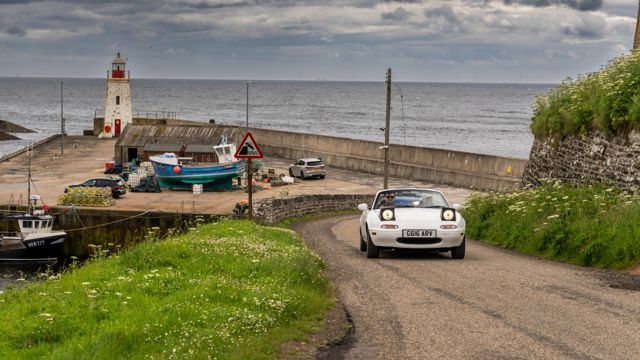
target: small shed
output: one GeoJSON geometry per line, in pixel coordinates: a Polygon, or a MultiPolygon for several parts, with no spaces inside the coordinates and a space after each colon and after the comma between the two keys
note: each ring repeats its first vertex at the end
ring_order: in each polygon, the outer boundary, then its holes
{"type": "Polygon", "coordinates": [[[173,152],[180,156],[193,157],[196,162],[216,162],[217,158],[212,147],[218,144],[221,136],[225,135],[232,138],[235,131],[235,127],[227,127],[214,124],[202,123],[192,124],[174,125],[157,124],[153,125],[127,125],[115,144],[114,159],[117,163],[124,163],[140,157],[146,160],[149,156],[142,154],[146,152],[152,155],[167,152],[173,152]],[[180,153],[180,149],[185,150],[184,154],[180,153]],[[191,146],[191,152],[186,150],[191,146]]]}
{"type": "Polygon", "coordinates": [[[160,155],[166,153],[174,153],[178,156],[182,157],[187,156],[185,153],[186,146],[183,144],[172,144],[154,143],[144,145],[142,152],[142,159],[145,161],[149,161],[150,156],[160,155]]]}
{"type": "Polygon", "coordinates": [[[186,148],[184,152],[186,157],[192,157],[192,162],[201,163],[214,163],[218,162],[218,158],[214,149],[213,145],[189,144],[186,148]]]}

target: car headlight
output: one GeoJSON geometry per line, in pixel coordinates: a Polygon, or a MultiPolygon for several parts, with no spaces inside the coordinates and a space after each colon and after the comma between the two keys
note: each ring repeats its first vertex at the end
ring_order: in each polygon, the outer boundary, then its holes
{"type": "Polygon", "coordinates": [[[441,219],[445,221],[454,221],[456,217],[455,214],[455,210],[453,209],[447,208],[443,208],[441,215],[441,219]]]}
{"type": "Polygon", "coordinates": [[[381,212],[381,219],[385,221],[387,221],[394,220],[395,216],[394,211],[393,209],[383,209],[381,212]]]}

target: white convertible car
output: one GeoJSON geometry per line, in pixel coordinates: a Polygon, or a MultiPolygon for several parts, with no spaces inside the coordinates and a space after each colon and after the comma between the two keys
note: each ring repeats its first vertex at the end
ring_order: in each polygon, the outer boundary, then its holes
{"type": "Polygon", "coordinates": [[[465,221],[458,211],[460,206],[456,204],[450,206],[443,194],[436,190],[413,188],[398,188],[379,191],[376,195],[371,207],[367,204],[361,204],[357,207],[363,212],[360,218],[360,251],[367,251],[367,258],[378,258],[380,250],[389,249],[436,249],[442,252],[451,251],[452,259],[463,259],[465,255],[465,221]]]}

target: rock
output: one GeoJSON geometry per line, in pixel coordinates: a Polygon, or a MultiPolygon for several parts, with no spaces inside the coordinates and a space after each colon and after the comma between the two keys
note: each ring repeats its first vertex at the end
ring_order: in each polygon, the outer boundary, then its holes
{"type": "Polygon", "coordinates": [[[24,127],[5,120],[0,120],[0,131],[4,132],[17,133],[35,133],[35,131],[24,127]]]}
{"type": "Polygon", "coordinates": [[[3,131],[0,131],[0,141],[11,140],[19,140],[19,138],[11,134],[7,133],[3,131]]]}

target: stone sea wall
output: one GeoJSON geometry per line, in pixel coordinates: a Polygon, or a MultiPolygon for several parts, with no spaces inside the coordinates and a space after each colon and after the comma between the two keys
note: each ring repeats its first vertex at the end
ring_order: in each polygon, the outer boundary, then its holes
{"type": "Polygon", "coordinates": [[[359,203],[366,203],[370,204],[373,200],[374,194],[357,195],[343,194],[337,195],[305,195],[283,198],[274,198],[257,201],[254,205],[253,213],[256,221],[266,224],[273,224],[288,218],[296,218],[320,212],[327,212],[345,210],[356,210],[359,203]]]}
{"type": "Polygon", "coordinates": [[[540,185],[540,179],[549,178],[558,179],[574,183],[608,182],[616,185],[623,189],[632,190],[640,188],[640,132],[632,131],[627,135],[620,135],[613,137],[608,137],[599,131],[593,131],[588,135],[571,135],[563,138],[549,137],[536,137],[532,149],[529,161],[524,171],[523,178],[524,184],[540,185]]]}

